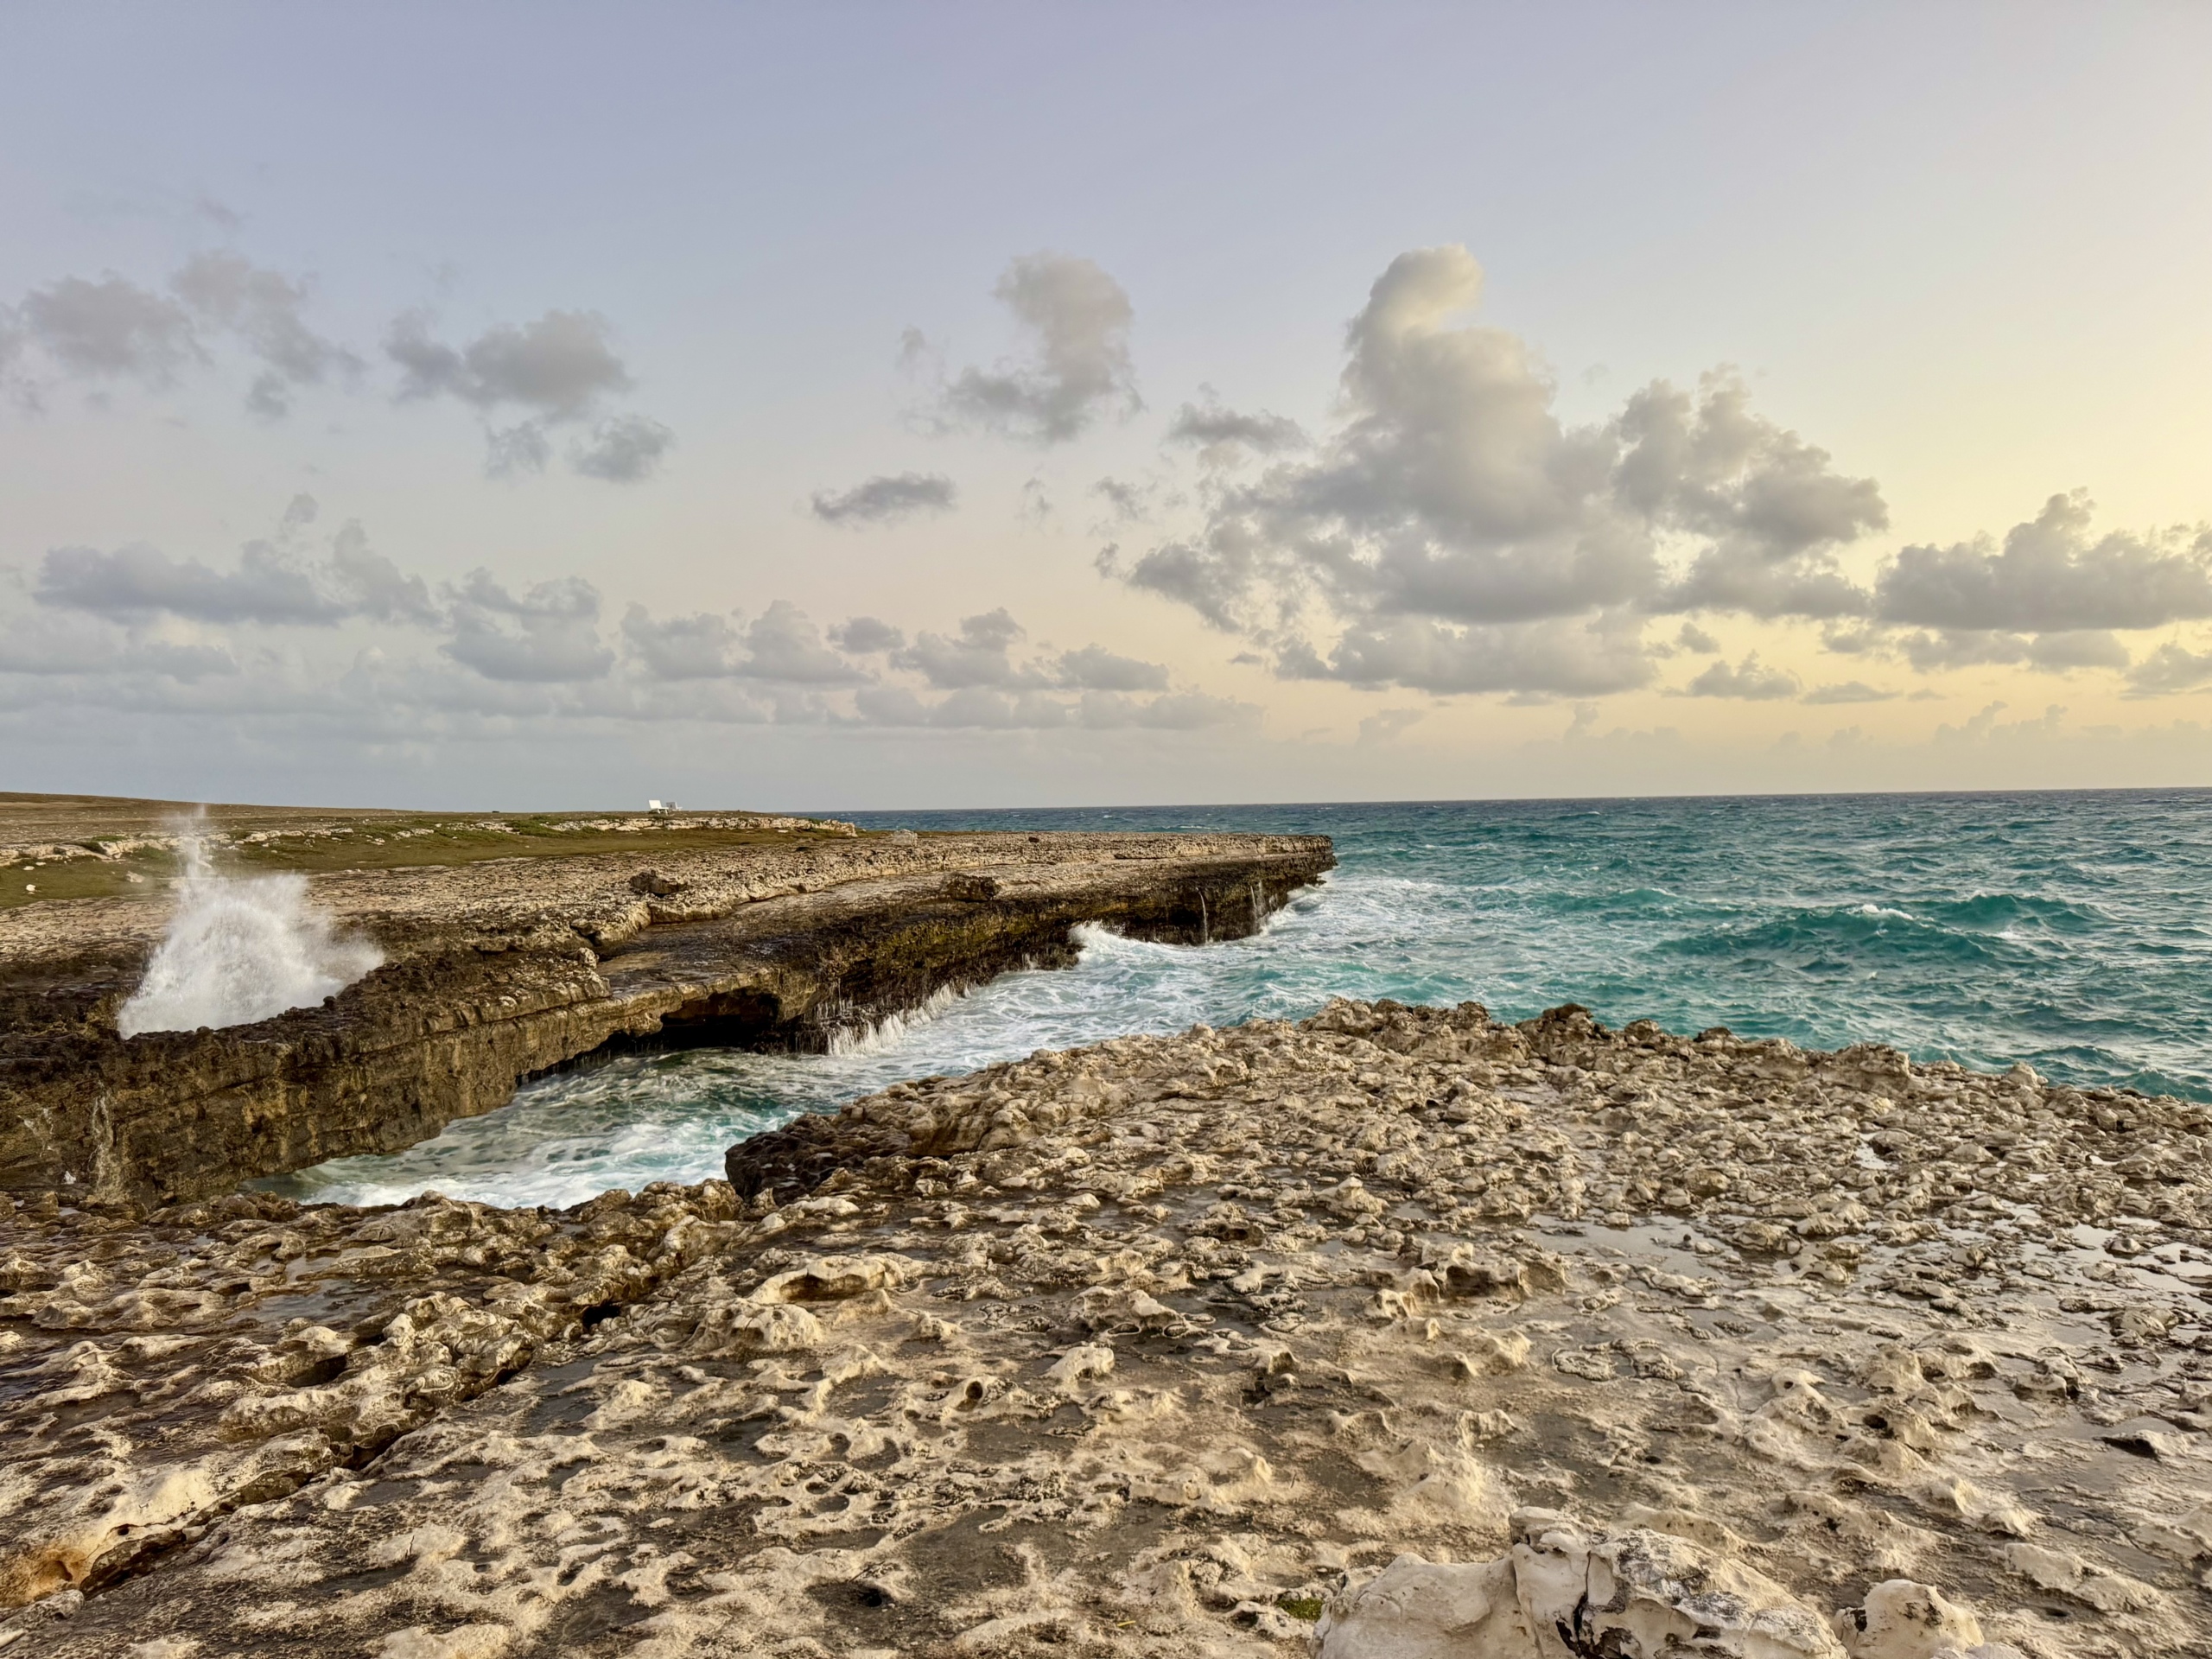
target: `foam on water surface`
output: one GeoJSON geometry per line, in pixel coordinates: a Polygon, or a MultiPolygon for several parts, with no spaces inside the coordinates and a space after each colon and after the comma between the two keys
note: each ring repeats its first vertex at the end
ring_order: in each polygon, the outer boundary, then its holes
{"type": "Polygon", "coordinates": [[[1825,1048],[1867,1039],[1994,1070],[2022,1058],[2051,1077],[2212,1099],[2212,793],[2160,791],[2068,795],[1461,804],[858,816],[869,827],[1116,830],[1190,828],[1319,832],[1335,836],[1343,868],[1249,939],[1194,948],[1145,943],[1086,928],[1077,968],[1014,973],[806,1056],[703,1051],[627,1058],[527,1084],[512,1104],[394,1156],[343,1160],[281,1183],[299,1195],[385,1202],[429,1189],[505,1204],[569,1204],[612,1186],[713,1175],[734,1140],[912,1077],[950,1072],[1123,1034],[1310,1014],[1334,995],[1436,1003],[1476,998],[1510,1019],[1576,1001],[1613,1026],[1643,1016],[1688,1033],[1716,1024],[1825,1048]]]}

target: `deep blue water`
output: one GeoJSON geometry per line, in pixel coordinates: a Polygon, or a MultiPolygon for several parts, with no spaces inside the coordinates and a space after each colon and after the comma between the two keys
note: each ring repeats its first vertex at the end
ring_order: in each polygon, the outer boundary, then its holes
{"type": "Polygon", "coordinates": [[[1309,1014],[1334,995],[1446,1003],[1474,997],[1509,1019],[1576,1001],[1611,1025],[1644,1016],[1685,1033],[1714,1025],[1826,1048],[1866,1039],[1991,1069],[2024,1058],[2052,1077],[2212,1098],[2212,791],[1994,795],[1750,798],[850,814],[868,827],[1105,830],[1210,828],[1325,833],[1336,838],[1341,868],[1253,939],[1199,949],[1148,944],[1090,932],[1077,969],[1016,974],[836,1056],[798,1057],[703,1052],[637,1058],[529,1085],[513,1104],[394,1157],[347,1160],[292,1179],[292,1191],[372,1202],[425,1189],[509,1203],[569,1203],[610,1186],[715,1173],[729,1141],[804,1110],[829,1106],[904,1077],[954,1071],[1119,1033],[1309,1014]]]}

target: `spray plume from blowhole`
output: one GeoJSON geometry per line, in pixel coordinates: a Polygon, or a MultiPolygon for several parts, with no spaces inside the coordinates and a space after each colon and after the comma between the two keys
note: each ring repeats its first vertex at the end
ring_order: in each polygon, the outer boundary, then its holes
{"type": "Polygon", "coordinates": [[[384,954],[366,938],[340,932],[332,914],[308,901],[306,877],[291,874],[252,878],[216,873],[203,838],[188,832],[180,842],[185,866],[178,908],[149,963],[140,987],[118,1014],[118,1029],[125,1039],[143,1033],[229,1027],[259,1021],[293,1008],[314,1006],[381,965],[384,954]]]}

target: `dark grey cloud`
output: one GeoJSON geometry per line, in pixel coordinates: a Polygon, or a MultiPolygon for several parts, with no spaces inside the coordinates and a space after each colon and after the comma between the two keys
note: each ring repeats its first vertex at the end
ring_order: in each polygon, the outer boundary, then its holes
{"type": "Polygon", "coordinates": [[[600,679],[609,672],[615,658],[597,636],[600,594],[588,582],[575,577],[536,582],[517,595],[481,567],[449,591],[452,638],[440,649],[454,661],[492,680],[526,683],[556,683],[600,679]]]}
{"type": "Polygon", "coordinates": [[[527,325],[497,325],[457,348],[432,337],[429,315],[419,311],[404,314],[392,323],[385,340],[385,353],[403,372],[402,396],[411,399],[450,395],[481,410],[516,405],[556,422],[583,419],[603,397],[631,389],[632,378],[610,343],[608,321],[594,312],[551,310],[527,325]]]}
{"type": "Polygon", "coordinates": [[[358,374],[365,365],[355,354],[313,331],[302,315],[310,295],[309,284],[254,265],[238,253],[205,252],[192,258],[172,277],[171,289],[204,324],[235,334],[265,365],[248,392],[248,405],[257,412],[272,417],[288,413],[294,390],[358,374]]]}
{"type": "Polygon", "coordinates": [[[183,367],[206,359],[189,313],[178,301],[139,287],[111,272],[97,282],[73,276],[28,293],[19,307],[26,334],[66,370],[90,377],[130,377],[157,388],[171,385],[183,367]]]}
{"type": "MultiPolygon", "coordinates": [[[[1190,607],[1211,624],[1277,648],[1279,672],[1374,684],[1589,696],[1645,683],[1652,673],[1638,619],[1708,603],[1768,614],[1823,614],[1866,607],[1831,564],[1835,550],[1885,521],[1872,482],[1839,475],[1824,453],[1750,411],[1742,385],[1726,372],[1706,376],[1694,393],[1655,382],[1605,427],[1568,427],[1556,415],[1553,383],[1522,340],[1503,331],[1454,321],[1479,299],[1483,272],[1465,250],[1446,246],[1401,255],[1379,278],[1347,332],[1338,425],[1305,458],[1279,459],[1244,483],[1217,486],[1201,533],[1159,546],[1109,574],[1190,607]],[[1334,645],[1290,649],[1318,613],[1338,634],[1334,645]],[[1661,552],[1685,542],[1696,550],[1685,580],[1670,577],[1661,552]]],[[[1191,437],[1239,430],[1222,412],[1209,427],[1194,409],[1191,437]]]]}
{"type": "Polygon", "coordinates": [[[663,423],[643,416],[632,414],[616,416],[596,423],[588,441],[571,448],[571,464],[579,474],[612,482],[639,482],[652,475],[676,441],[674,433],[663,423]]]}
{"type": "Polygon", "coordinates": [[[359,524],[350,522],[334,535],[319,557],[304,548],[304,531],[318,514],[313,497],[296,497],[274,538],[245,543],[236,569],[219,570],[194,558],[177,558],[143,544],[107,550],[80,546],[51,549],[41,562],[33,595],[42,604],[129,620],[167,615],[205,622],[330,626],[353,619],[429,624],[439,616],[423,582],[372,549],[359,524]]]}
{"type": "Polygon", "coordinates": [[[871,616],[857,616],[831,627],[827,633],[830,642],[840,650],[855,655],[868,655],[896,650],[906,643],[903,631],[871,616]]]}
{"type": "Polygon", "coordinates": [[[813,515],[826,523],[846,525],[868,525],[893,522],[921,513],[946,512],[955,506],[958,493],[954,481],[945,475],[910,472],[892,475],[877,475],[841,492],[817,492],[810,499],[813,515]]]}
{"type": "Polygon", "coordinates": [[[1751,652],[1733,667],[1724,660],[1712,664],[1675,695],[1754,701],[1770,701],[1797,696],[1802,684],[1794,673],[1762,664],[1757,652],[1751,652]]]}
{"type": "Polygon", "coordinates": [[[1070,440],[1089,428],[1103,412],[1132,413],[1141,407],[1128,343],[1134,311],[1126,293],[1114,278],[1089,259],[1042,252],[1014,259],[995,287],[996,296],[1011,309],[1023,336],[1024,353],[987,371],[969,366],[944,388],[943,409],[947,420],[1051,443],[1070,440]]]}
{"type": "Polygon", "coordinates": [[[2051,496],[2035,519],[2012,527],[1999,548],[1984,539],[1942,548],[1910,545],[1901,551],[1876,583],[1874,613],[1881,622],[1948,631],[2019,633],[2145,628],[2212,615],[2212,529],[2202,527],[2149,537],[2114,532],[2091,538],[2092,505],[2078,493],[2051,496]]]}

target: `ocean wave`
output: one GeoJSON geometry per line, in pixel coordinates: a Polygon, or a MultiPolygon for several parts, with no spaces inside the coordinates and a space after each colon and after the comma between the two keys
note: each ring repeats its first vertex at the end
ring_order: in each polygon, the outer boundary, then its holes
{"type": "MultiPolygon", "coordinates": [[[[1481,1000],[1500,1018],[1521,1019],[1571,1001],[1616,1025],[1644,1016],[1685,1032],[1716,1024],[1821,1047],[1879,1039],[1920,1056],[1996,1069],[2021,1058],[2061,1080],[2128,1084],[2212,1100],[2212,795],[2037,797],[2011,806],[1970,796],[1741,802],[1499,803],[1114,811],[1111,826],[1311,831],[1337,836],[1341,866],[1326,885],[1296,895],[1255,937],[1198,948],[1080,928],[1074,969],[1021,971],[833,1041],[831,1054],[806,1056],[706,1051],[625,1059],[527,1084],[512,1104],[392,1157],[347,1160],[286,1180],[301,1194],[383,1201],[429,1188],[501,1203],[566,1203],[609,1186],[712,1174],[730,1142],[805,1110],[824,1110],[907,1077],[951,1072],[1119,1035],[1312,1014],[1337,995],[1424,1003],[1481,1000]]],[[[1096,829],[1110,816],[1091,811],[897,820],[920,828],[1096,829]]]]}

